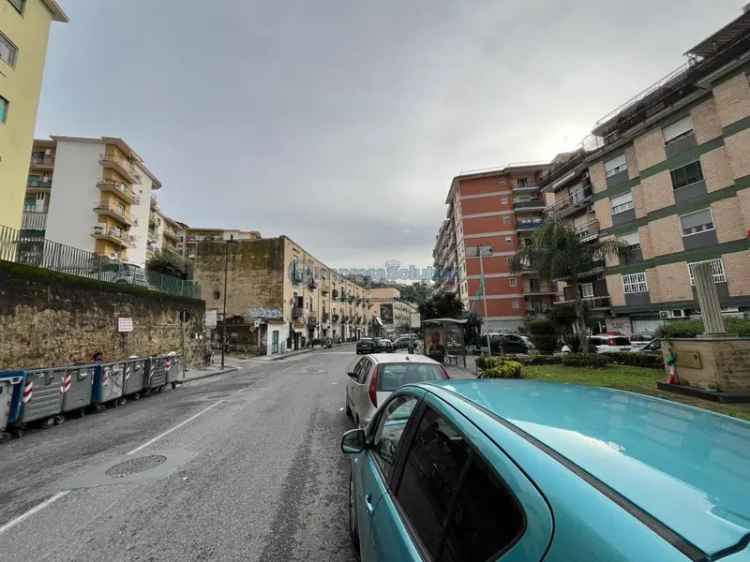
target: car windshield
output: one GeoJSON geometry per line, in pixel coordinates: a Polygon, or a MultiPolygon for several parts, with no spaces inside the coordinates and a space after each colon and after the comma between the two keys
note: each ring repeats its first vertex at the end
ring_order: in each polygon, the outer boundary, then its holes
{"type": "Polygon", "coordinates": [[[378,390],[383,391],[393,391],[405,384],[420,382],[442,380],[446,378],[441,366],[432,364],[422,363],[395,363],[393,364],[386,364],[381,367],[380,373],[378,379],[378,390]]]}

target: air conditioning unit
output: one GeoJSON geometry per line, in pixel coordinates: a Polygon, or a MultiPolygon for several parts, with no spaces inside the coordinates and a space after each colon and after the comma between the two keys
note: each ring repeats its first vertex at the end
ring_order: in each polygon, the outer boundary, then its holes
{"type": "Polygon", "coordinates": [[[100,223],[99,223],[94,226],[94,233],[97,234],[102,234],[104,233],[106,228],[106,224],[100,223]]]}

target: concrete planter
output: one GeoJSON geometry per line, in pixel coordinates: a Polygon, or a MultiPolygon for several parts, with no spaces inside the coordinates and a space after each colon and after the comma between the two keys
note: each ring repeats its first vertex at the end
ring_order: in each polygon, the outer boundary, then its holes
{"type": "Polygon", "coordinates": [[[672,349],[677,355],[677,374],[680,384],[709,391],[750,395],[750,338],[712,338],[703,337],[699,338],[681,338],[669,340],[661,347],[665,362],[672,349]]]}

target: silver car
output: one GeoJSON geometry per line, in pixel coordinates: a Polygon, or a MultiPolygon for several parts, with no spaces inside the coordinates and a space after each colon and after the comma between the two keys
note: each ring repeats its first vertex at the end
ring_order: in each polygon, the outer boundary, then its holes
{"type": "Polygon", "coordinates": [[[372,418],[380,405],[389,397],[391,393],[404,384],[420,382],[443,380],[450,378],[444,366],[426,356],[400,353],[378,353],[364,356],[356,361],[346,372],[349,378],[346,388],[346,414],[353,419],[356,425],[360,427],[366,426],[372,418]]]}

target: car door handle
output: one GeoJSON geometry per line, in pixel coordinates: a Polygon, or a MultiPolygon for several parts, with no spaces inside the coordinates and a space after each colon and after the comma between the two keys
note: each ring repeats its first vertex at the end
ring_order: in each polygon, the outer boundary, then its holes
{"type": "Polygon", "coordinates": [[[372,514],[374,510],[374,506],[372,502],[372,495],[368,493],[365,497],[366,508],[367,508],[368,513],[372,514]]]}

